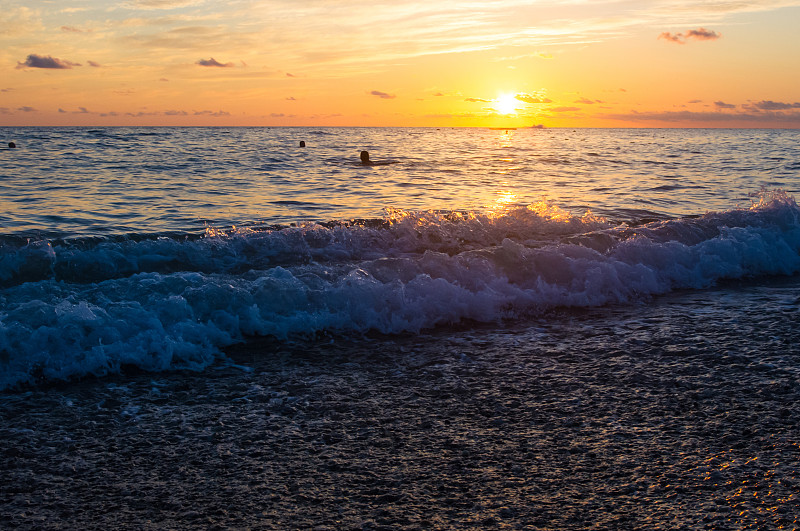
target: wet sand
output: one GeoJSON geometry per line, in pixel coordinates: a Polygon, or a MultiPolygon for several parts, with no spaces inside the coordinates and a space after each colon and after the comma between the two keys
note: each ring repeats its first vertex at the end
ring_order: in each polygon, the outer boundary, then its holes
{"type": "Polygon", "coordinates": [[[338,338],[288,345],[258,339],[229,350],[232,362],[200,373],[129,374],[0,395],[0,520],[4,529],[773,529],[800,529],[800,331],[797,308],[752,309],[747,295],[718,292],[712,305],[700,294],[684,294],[636,307],[558,313],[523,323],[442,330],[419,336],[349,340],[338,338]]]}

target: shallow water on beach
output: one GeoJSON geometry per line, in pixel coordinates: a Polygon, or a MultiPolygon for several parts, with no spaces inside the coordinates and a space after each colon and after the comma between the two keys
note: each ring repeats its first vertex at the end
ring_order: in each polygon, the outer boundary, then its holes
{"type": "Polygon", "coordinates": [[[798,282],[783,280],[760,285],[738,284],[695,293],[671,294],[649,304],[563,312],[530,322],[442,329],[430,334],[290,344],[256,340],[229,350],[232,362],[203,374],[139,374],[2,396],[3,482],[0,492],[0,513],[9,529],[59,529],[66,520],[73,527],[96,529],[135,525],[148,529],[239,528],[262,529],[797,529],[800,524],[800,416],[795,406],[800,396],[798,282]]]}

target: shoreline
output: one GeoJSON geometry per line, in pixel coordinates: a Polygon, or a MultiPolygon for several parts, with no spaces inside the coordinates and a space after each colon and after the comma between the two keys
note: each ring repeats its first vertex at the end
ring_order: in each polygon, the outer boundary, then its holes
{"type": "MultiPolygon", "coordinates": [[[[228,350],[232,363],[218,365],[202,373],[141,373],[1,396],[3,449],[0,516],[10,529],[113,528],[389,529],[584,528],[662,529],[696,527],[798,526],[796,502],[800,493],[800,414],[794,406],[800,398],[796,353],[780,353],[754,339],[750,328],[683,315],[687,306],[706,298],[701,294],[684,294],[641,306],[564,313],[532,322],[434,331],[425,335],[285,344],[256,339],[228,350]],[[719,341],[700,342],[692,334],[728,336],[731,345],[746,343],[749,351],[724,351],[719,341]]],[[[781,340],[789,348],[800,339],[794,314],[778,310],[766,317],[785,332],[781,340]]],[[[732,300],[718,289],[713,303],[747,318],[748,297],[732,300]]]]}

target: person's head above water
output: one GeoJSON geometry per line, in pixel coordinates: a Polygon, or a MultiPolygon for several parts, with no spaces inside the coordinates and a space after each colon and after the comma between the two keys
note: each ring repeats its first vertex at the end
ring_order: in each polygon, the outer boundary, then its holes
{"type": "Polygon", "coordinates": [[[8,145],[9,148],[16,148],[16,144],[13,142],[9,142],[8,145]]]}
{"type": "Polygon", "coordinates": [[[368,151],[361,151],[360,154],[360,159],[363,165],[364,164],[368,164],[370,163],[368,151]]]}
{"type": "Polygon", "coordinates": [[[299,143],[299,147],[306,147],[306,145],[305,141],[300,141],[299,143]]]}

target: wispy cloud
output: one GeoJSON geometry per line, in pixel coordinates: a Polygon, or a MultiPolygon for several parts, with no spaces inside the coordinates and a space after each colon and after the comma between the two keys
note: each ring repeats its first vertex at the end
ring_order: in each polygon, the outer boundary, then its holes
{"type": "Polygon", "coordinates": [[[129,112],[125,113],[125,116],[136,117],[156,116],[160,113],[156,112],[140,111],[135,113],[133,112],[129,112]]]}
{"type": "Polygon", "coordinates": [[[463,101],[470,102],[475,102],[488,103],[492,101],[493,100],[479,98],[475,98],[469,97],[470,98],[465,98],[465,100],[463,101]]]}
{"type": "Polygon", "coordinates": [[[369,92],[370,95],[378,97],[382,99],[392,99],[396,98],[396,95],[376,90],[371,90],[373,91],[369,92]]]}
{"type": "Polygon", "coordinates": [[[786,110],[791,109],[800,108],[800,102],[787,103],[781,102],[776,102],[769,100],[763,100],[756,103],[751,104],[743,105],[743,107],[761,110],[772,111],[786,110]]]}
{"type": "MultiPolygon", "coordinates": [[[[194,111],[190,112],[185,110],[171,109],[164,111],[148,111],[130,112],[124,113],[125,116],[134,117],[171,116],[169,117],[194,116],[225,117],[231,116],[230,112],[221,110],[217,111],[206,110],[200,111],[194,111]]],[[[101,116],[120,116],[121,114],[113,111],[111,112],[100,113],[101,116]]]]}
{"type": "Polygon", "coordinates": [[[188,6],[198,2],[195,0],[134,0],[132,7],[140,9],[151,9],[155,10],[162,9],[173,9],[188,6]]]}
{"type": "Polygon", "coordinates": [[[722,101],[714,101],[714,106],[719,109],[732,109],[736,108],[736,104],[729,104],[722,101]]]}
{"type": "Polygon", "coordinates": [[[81,64],[48,56],[42,56],[35,54],[29,54],[24,62],[19,62],[16,69],[28,68],[55,69],[69,69],[81,66],[81,64]]]}
{"type": "MultiPolygon", "coordinates": [[[[527,0],[506,0],[499,2],[480,0],[446,3],[411,0],[334,2],[330,0],[308,0],[300,4],[283,0],[254,5],[252,9],[241,14],[252,19],[239,24],[240,28],[250,28],[260,20],[264,30],[247,35],[231,28],[224,35],[236,33],[253,49],[264,49],[285,68],[290,64],[302,63],[310,70],[337,65],[339,74],[345,65],[355,68],[421,56],[508,48],[510,43],[519,50],[538,50],[504,57],[508,59],[537,56],[545,59],[551,54],[539,51],[545,46],[565,46],[598,42],[626,35],[643,25],[692,24],[699,20],[718,21],[729,13],[743,10],[742,3],[731,0],[718,0],[711,6],[687,0],[656,0],[627,9],[621,9],[619,0],[601,0],[590,2],[592,9],[585,9],[586,0],[559,2],[559,6],[527,0]],[[374,39],[374,28],[388,28],[393,31],[382,33],[381,39],[374,39]],[[274,23],[292,20],[291,24],[274,23]]],[[[756,8],[767,10],[788,0],[764,0],[756,8]]],[[[700,38],[700,30],[696,29],[690,38],[700,38]]],[[[757,9],[751,4],[745,7],[751,10],[757,9]]]]}
{"type": "Polygon", "coordinates": [[[679,33],[674,35],[670,32],[662,32],[658,38],[664,40],[680,44],[684,44],[683,35],[679,33]]]}
{"type": "Polygon", "coordinates": [[[534,53],[511,56],[501,57],[494,60],[497,61],[514,61],[522,59],[535,58],[543,59],[548,60],[553,59],[553,55],[549,53],[543,52],[534,52],[534,53]]]}
{"type": "Polygon", "coordinates": [[[769,124],[800,125],[800,112],[779,113],[767,112],[734,113],[730,112],[694,112],[690,111],[644,112],[633,112],[625,114],[608,114],[602,116],[609,119],[637,122],[695,123],[752,123],[769,124]]]}
{"type": "Polygon", "coordinates": [[[572,103],[581,104],[586,104],[590,105],[595,104],[604,103],[603,101],[599,100],[592,100],[588,98],[584,97],[580,98],[572,103]]]}
{"type": "Polygon", "coordinates": [[[522,93],[515,95],[515,99],[526,103],[535,104],[543,104],[552,103],[552,100],[541,96],[522,93]]]}
{"type": "Polygon", "coordinates": [[[224,64],[217,61],[212,57],[209,59],[203,59],[199,60],[196,64],[201,66],[208,67],[219,67],[224,68],[235,67],[234,63],[230,62],[224,64]]]}
{"type": "Polygon", "coordinates": [[[5,37],[13,37],[25,34],[34,31],[38,31],[44,29],[38,10],[32,9],[29,7],[21,5],[16,6],[5,3],[2,7],[2,16],[0,16],[0,36],[5,37]]]}
{"type": "MultiPolygon", "coordinates": [[[[735,12],[775,9],[790,0],[761,0],[757,3],[744,3],[739,0],[716,0],[713,4],[688,0],[657,0],[621,10],[619,0],[568,0],[554,4],[517,0],[494,2],[479,0],[445,3],[432,3],[426,0],[354,0],[350,2],[323,0],[254,2],[250,0],[222,5],[198,0],[129,0],[126,5],[135,16],[127,19],[117,18],[104,29],[129,48],[141,50],[137,57],[153,59],[164,51],[224,49],[247,59],[269,57],[270,65],[286,73],[301,64],[307,73],[334,70],[338,76],[354,71],[370,71],[398,60],[429,55],[509,48],[509,43],[521,53],[507,53],[505,59],[532,57],[549,60],[551,47],[603,41],[628,34],[635,28],[680,24],[697,28],[681,34],[684,39],[712,39],[718,33],[692,25],[702,20],[712,24],[735,12]],[[375,28],[392,28],[375,40],[375,28]],[[154,11],[156,16],[147,16],[147,10],[154,11]]],[[[63,28],[82,29],[77,23],[63,28]]],[[[105,15],[98,10],[96,20],[105,15]]]]}
{"type": "Polygon", "coordinates": [[[222,117],[226,117],[231,115],[230,112],[224,111],[216,111],[204,110],[202,111],[195,111],[194,114],[196,116],[201,116],[222,117]]]}
{"type": "Polygon", "coordinates": [[[669,32],[664,32],[659,35],[659,39],[660,39],[679,44],[684,44],[689,40],[698,40],[702,41],[715,40],[721,38],[721,35],[715,31],[705,29],[701,27],[701,28],[690,30],[685,33],[686,34],[680,33],[673,34],[669,32]]]}
{"type": "Polygon", "coordinates": [[[196,25],[186,25],[186,19],[181,17],[161,19],[137,19],[126,21],[119,30],[121,34],[117,40],[126,47],[138,49],[154,55],[163,55],[163,50],[198,50],[221,49],[229,50],[234,49],[258,49],[258,45],[251,36],[244,34],[235,27],[231,27],[224,25],[208,25],[206,21],[200,19],[196,25]],[[131,33],[125,34],[128,27],[132,29],[131,33]],[[157,31],[147,31],[151,27],[157,31]]]}
{"type": "Polygon", "coordinates": [[[716,40],[720,38],[722,34],[718,34],[716,31],[708,30],[704,29],[706,28],[699,28],[695,30],[689,30],[686,35],[686,39],[705,40],[716,40]]]}
{"type": "Polygon", "coordinates": [[[462,98],[463,94],[459,91],[443,89],[433,86],[435,87],[428,87],[424,89],[424,92],[430,93],[433,97],[451,97],[462,98]]]}

